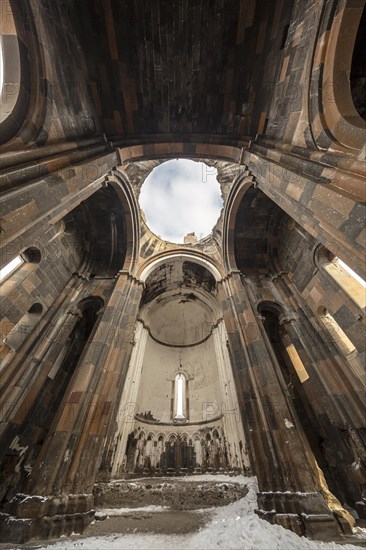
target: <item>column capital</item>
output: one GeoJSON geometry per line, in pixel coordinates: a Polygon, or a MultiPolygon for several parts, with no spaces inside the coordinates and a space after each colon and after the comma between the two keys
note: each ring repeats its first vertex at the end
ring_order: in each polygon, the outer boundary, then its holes
{"type": "Polygon", "coordinates": [[[76,305],[67,311],[67,314],[77,317],[79,320],[83,317],[81,312],[76,305]]]}

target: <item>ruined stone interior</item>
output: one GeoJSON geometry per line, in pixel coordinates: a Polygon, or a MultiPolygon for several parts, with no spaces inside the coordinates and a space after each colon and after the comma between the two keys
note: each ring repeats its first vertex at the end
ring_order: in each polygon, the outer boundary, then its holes
{"type": "MultiPolygon", "coordinates": [[[[338,258],[365,280],[365,1],[355,0],[1,0],[0,26],[3,76],[0,125],[1,269],[16,259],[16,267],[1,272],[0,429],[0,542],[21,543],[83,532],[94,518],[95,507],[106,500],[116,479],[122,489],[130,479],[145,477],[154,485],[163,477],[175,477],[183,509],[191,506],[190,489],[179,489],[179,479],[186,474],[219,473],[255,475],[258,481],[258,516],[309,538],[339,540],[352,536],[352,526],[366,518],[365,343],[365,288],[339,263],[338,258]],[[183,245],[164,241],[149,229],[138,202],[143,183],[154,168],[175,157],[199,160],[217,169],[223,202],[222,212],[210,235],[200,240],[189,234],[183,245]]],[[[212,503],[222,489],[206,485],[212,503]]]]}

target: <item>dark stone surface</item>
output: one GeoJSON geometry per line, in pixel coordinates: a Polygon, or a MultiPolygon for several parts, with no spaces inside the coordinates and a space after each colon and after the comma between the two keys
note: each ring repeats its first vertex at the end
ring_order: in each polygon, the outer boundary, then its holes
{"type": "Polygon", "coordinates": [[[174,510],[191,510],[215,506],[222,506],[243,498],[248,492],[247,487],[236,483],[224,482],[181,481],[157,478],[153,478],[142,481],[121,481],[104,484],[99,482],[94,489],[94,503],[96,507],[107,508],[127,507],[132,508],[142,506],[154,505],[167,506],[174,510]]]}

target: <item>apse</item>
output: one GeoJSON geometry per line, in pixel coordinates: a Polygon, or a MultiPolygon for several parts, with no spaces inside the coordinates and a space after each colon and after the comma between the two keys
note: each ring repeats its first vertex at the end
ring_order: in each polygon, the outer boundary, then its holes
{"type": "Polygon", "coordinates": [[[148,276],[140,310],[136,350],[129,367],[122,403],[121,418],[127,401],[130,405],[128,430],[122,423],[118,435],[118,448],[114,461],[114,475],[132,475],[143,472],[158,475],[174,472],[178,475],[189,472],[237,470],[241,471],[248,466],[245,450],[245,442],[235,390],[230,393],[224,391],[232,377],[230,360],[221,340],[225,335],[222,319],[222,314],[217,298],[217,284],[214,276],[208,269],[188,259],[178,257],[173,260],[163,263],[148,276]]]}

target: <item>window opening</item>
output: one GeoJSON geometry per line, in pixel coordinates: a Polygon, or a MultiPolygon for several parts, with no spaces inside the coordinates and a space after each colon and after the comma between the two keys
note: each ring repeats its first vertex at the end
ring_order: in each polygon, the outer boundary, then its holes
{"type": "Polygon", "coordinates": [[[366,288],[366,281],[364,280],[346,264],[339,258],[335,258],[335,262],[345,269],[349,274],[365,288],[366,288]]]}
{"type": "Polygon", "coordinates": [[[332,337],[335,344],[339,347],[343,354],[347,357],[351,354],[357,350],[354,345],[330,313],[322,306],[318,308],[318,313],[323,323],[328,330],[332,337]]]}
{"type": "Polygon", "coordinates": [[[186,376],[182,373],[178,373],[175,378],[175,399],[174,416],[174,420],[182,420],[186,419],[185,403],[186,389],[186,376]]]}
{"type": "Polygon", "coordinates": [[[3,267],[0,271],[0,283],[3,282],[13,274],[22,264],[27,263],[31,263],[36,264],[40,263],[41,259],[41,252],[37,248],[33,247],[29,247],[3,267]]]}
{"type": "Polygon", "coordinates": [[[23,258],[19,255],[18,255],[0,270],[0,282],[2,282],[6,279],[24,262],[23,258]]]}
{"type": "Polygon", "coordinates": [[[330,262],[324,264],[324,268],[327,272],[360,308],[366,307],[366,282],[346,264],[341,259],[337,257],[330,262]]]}
{"type": "Polygon", "coordinates": [[[354,45],[350,75],[349,80],[351,88],[351,92],[354,105],[359,115],[365,120],[366,120],[366,59],[366,35],[365,31],[366,21],[366,5],[363,10],[358,29],[354,45]]]}
{"type": "Polygon", "coordinates": [[[182,375],[181,374],[178,376],[177,383],[177,403],[176,418],[184,418],[183,411],[183,388],[184,380],[182,375]]]}
{"type": "MultiPolygon", "coordinates": [[[[8,0],[1,1],[0,34],[0,124],[11,116],[16,107],[21,90],[21,65],[22,65],[16,26],[13,15],[11,5],[13,3],[8,0]]],[[[19,124],[18,113],[13,117],[19,124]]],[[[1,134],[1,138],[5,137],[1,134]]]]}
{"type": "Polygon", "coordinates": [[[309,375],[295,347],[291,342],[286,346],[286,350],[292,364],[301,383],[305,382],[309,379],[309,375]]]}
{"type": "Polygon", "coordinates": [[[280,50],[281,50],[285,47],[287,39],[289,28],[289,24],[287,24],[284,28],[283,30],[281,44],[280,50]]]}

